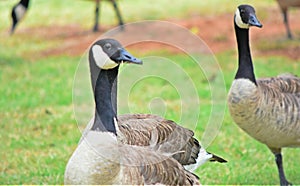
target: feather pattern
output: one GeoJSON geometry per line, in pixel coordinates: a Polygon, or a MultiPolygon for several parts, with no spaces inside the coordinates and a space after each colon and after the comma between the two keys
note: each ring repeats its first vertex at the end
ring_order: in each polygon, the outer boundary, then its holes
{"type": "MultiPolygon", "coordinates": [[[[205,151],[201,146],[199,142],[194,136],[194,132],[181,126],[170,120],[167,120],[157,115],[147,114],[126,114],[118,116],[118,125],[119,131],[117,132],[119,141],[124,144],[140,146],[150,146],[154,149],[161,152],[170,154],[176,160],[183,165],[188,165],[195,164],[190,170],[194,170],[200,166],[207,161],[216,161],[222,163],[228,162],[226,160],[218,156],[205,151]],[[202,148],[202,152],[200,152],[202,148]]],[[[84,131],[83,136],[90,130],[93,123],[93,118],[84,131]]],[[[83,137],[79,140],[82,141],[83,137]]]]}
{"type": "Polygon", "coordinates": [[[251,82],[245,79],[239,80],[240,79],[234,81],[229,94],[228,102],[231,115],[235,122],[245,131],[256,139],[264,143],[271,148],[292,147],[300,146],[300,78],[292,75],[281,75],[276,77],[259,79],[257,81],[257,86],[251,82]]]}
{"type": "Polygon", "coordinates": [[[200,149],[201,147],[197,139],[193,137],[194,133],[190,130],[182,127],[178,125],[174,122],[170,120],[167,120],[155,115],[145,114],[126,114],[118,117],[120,131],[124,136],[122,142],[126,144],[144,146],[154,146],[154,148],[158,149],[162,152],[173,154],[173,157],[183,165],[195,163],[200,149]],[[178,151],[182,151],[181,153],[177,153],[178,151]]]}

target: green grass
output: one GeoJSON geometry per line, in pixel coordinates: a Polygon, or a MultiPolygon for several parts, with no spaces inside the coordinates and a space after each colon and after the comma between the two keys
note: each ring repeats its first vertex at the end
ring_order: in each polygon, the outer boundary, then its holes
{"type": "Polygon", "coordinates": [[[72,78],[75,68],[72,64],[75,59],[63,57],[43,59],[37,62],[32,62],[11,57],[11,61],[0,59],[1,73],[1,81],[0,116],[1,120],[0,124],[2,129],[0,135],[3,142],[0,148],[0,152],[2,159],[0,177],[0,184],[49,184],[62,183],[64,168],[67,160],[70,152],[76,144],[78,137],[78,132],[74,123],[74,118],[72,110],[72,95],[71,91],[72,83],[72,78]]]}
{"type": "MultiPolygon", "coordinates": [[[[33,34],[26,37],[22,34],[7,38],[7,31],[9,27],[9,21],[10,7],[17,1],[0,1],[0,8],[0,45],[0,138],[1,142],[0,151],[1,162],[0,169],[0,184],[63,184],[63,176],[66,163],[76,146],[81,134],[78,129],[73,109],[72,94],[73,81],[80,56],[72,56],[64,55],[43,57],[40,52],[50,48],[55,48],[57,41],[46,42],[41,38],[33,34]]],[[[180,118],[181,108],[180,99],[187,100],[187,105],[183,104],[184,112],[189,117],[197,118],[197,125],[189,126],[195,128],[197,137],[201,139],[208,122],[212,107],[210,86],[214,87],[219,86],[218,81],[213,81],[209,84],[203,70],[196,68],[191,59],[183,54],[173,54],[160,51],[142,55],[165,57],[169,61],[175,62],[173,67],[168,69],[160,68],[160,73],[170,74],[176,70],[176,64],[187,73],[196,87],[196,95],[200,100],[198,113],[193,112],[194,104],[187,99],[190,94],[194,96],[193,91],[184,92],[182,87],[175,86],[176,82],[189,81],[185,76],[170,76],[167,82],[164,78],[150,77],[134,83],[129,92],[129,106],[122,104],[122,99],[128,95],[123,93],[124,87],[120,86],[119,99],[120,105],[119,113],[125,113],[129,110],[133,112],[145,112],[164,113],[167,118],[182,122],[185,118],[180,118]]],[[[273,155],[267,148],[247,135],[234,124],[226,108],[224,120],[218,135],[208,147],[209,151],[216,153],[229,161],[227,164],[207,163],[195,172],[200,176],[202,184],[278,184],[279,180],[273,155]]],[[[120,4],[126,21],[135,21],[147,19],[167,19],[176,16],[182,18],[194,14],[206,15],[211,14],[219,14],[233,11],[237,4],[244,1],[233,2],[229,0],[224,1],[222,8],[215,9],[220,0],[205,1],[189,0],[184,3],[173,2],[171,7],[168,0],[161,0],[159,4],[154,4],[152,9],[146,1],[122,0],[120,4]],[[164,7],[170,8],[166,12],[164,7]]],[[[47,1],[33,0],[29,13],[18,29],[24,29],[30,27],[73,24],[79,23],[81,27],[90,28],[92,24],[94,4],[84,1],[77,1],[73,4],[71,0],[60,1],[56,0],[47,1]],[[71,9],[68,3],[72,4],[71,9]]],[[[258,77],[273,76],[283,72],[290,72],[299,75],[300,62],[277,56],[264,57],[254,56],[255,69],[258,77]]],[[[300,149],[284,149],[284,164],[287,178],[295,184],[300,184],[300,162],[296,160],[300,153],[300,149]]],[[[235,73],[237,65],[235,52],[227,51],[216,55],[224,76],[226,90],[228,90],[235,73]]],[[[149,64],[151,57],[142,67],[124,66],[120,78],[120,83],[125,80],[127,68],[135,70],[137,68],[153,70],[158,71],[154,64],[149,64]]],[[[102,23],[108,25],[115,25],[108,21],[115,15],[107,2],[103,4],[103,9],[105,16],[101,16],[102,23]]],[[[260,7],[278,6],[272,0],[262,1],[250,1],[260,7]]],[[[198,56],[202,60],[211,58],[205,56],[198,56]]],[[[261,47],[274,49],[274,45],[261,47]]],[[[89,83],[85,84],[89,89],[89,83]]]]}

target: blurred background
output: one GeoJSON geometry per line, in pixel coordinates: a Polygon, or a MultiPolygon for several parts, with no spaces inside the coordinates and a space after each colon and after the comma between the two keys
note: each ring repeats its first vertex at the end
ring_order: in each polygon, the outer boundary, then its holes
{"type": "MultiPolygon", "coordinates": [[[[80,0],[53,0],[49,1],[39,0],[31,0],[25,17],[18,24],[14,33],[10,35],[12,8],[19,0],[0,0],[0,138],[1,142],[0,151],[0,156],[2,160],[0,167],[0,184],[63,184],[64,170],[69,157],[76,147],[81,134],[77,126],[73,110],[72,93],[73,82],[77,66],[82,56],[95,39],[107,31],[114,28],[119,24],[111,3],[107,1],[101,2],[98,32],[93,32],[95,13],[95,2],[80,0]]],[[[263,25],[262,29],[255,28],[250,31],[252,52],[257,77],[275,76],[281,73],[289,72],[300,76],[300,26],[299,22],[300,10],[292,7],[288,13],[293,39],[288,39],[280,8],[275,0],[253,0],[249,1],[215,0],[206,1],[192,0],[179,1],[159,0],[154,1],[132,0],[121,0],[116,1],[125,24],[148,20],[159,20],[171,22],[186,28],[192,33],[200,37],[210,49],[222,70],[227,90],[229,89],[237,68],[237,55],[236,44],[233,26],[233,15],[238,4],[249,3],[256,8],[257,16],[263,25]]],[[[273,155],[267,147],[248,136],[234,124],[226,108],[223,124],[217,137],[207,149],[230,161],[226,164],[214,164],[208,163],[197,169],[196,173],[200,178],[202,184],[278,184],[279,180],[273,155]]],[[[195,72],[187,66],[192,77],[201,76],[198,93],[201,100],[201,105],[198,124],[196,130],[196,135],[200,140],[211,110],[209,82],[208,78],[195,72]]],[[[174,61],[186,61],[191,60],[181,51],[155,43],[146,43],[142,46],[130,46],[129,51],[138,57],[149,55],[157,55],[166,57],[174,61]]],[[[135,112],[149,112],[144,105],[160,91],[172,91],[172,87],[159,80],[151,80],[151,83],[136,88],[135,93],[146,92],[148,96],[142,97],[138,100],[131,98],[135,112]]],[[[300,162],[296,160],[300,153],[300,149],[283,149],[286,178],[296,184],[300,184],[300,162]]],[[[154,29],[156,34],[171,35],[175,40],[182,37],[180,32],[173,32],[163,26],[157,25],[153,28],[137,27],[134,34],[125,26],[121,39],[125,41],[147,33],[144,29],[154,29]]],[[[163,99],[169,103],[171,111],[165,113],[168,119],[177,120],[177,102],[178,96],[165,93],[163,99]]],[[[188,45],[191,50],[199,46],[188,45]]]]}

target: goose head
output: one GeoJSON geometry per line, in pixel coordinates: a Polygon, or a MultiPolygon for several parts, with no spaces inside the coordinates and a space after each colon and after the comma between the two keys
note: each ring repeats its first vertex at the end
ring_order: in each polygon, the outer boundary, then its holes
{"type": "Polygon", "coordinates": [[[252,26],[255,26],[261,28],[262,26],[262,25],[257,18],[255,13],[255,9],[252,6],[248,5],[241,5],[237,8],[234,19],[235,25],[242,29],[248,29],[252,26]]]}
{"type": "Polygon", "coordinates": [[[119,64],[124,63],[129,63],[142,64],[141,60],[136,58],[126,51],[119,42],[113,39],[101,39],[96,42],[91,46],[90,55],[90,61],[93,61],[97,66],[98,67],[103,70],[107,70],[112,69],[118,66],[119,64]]]}
{"type": "Polygon", "coordinates": [[[94,123],[91,129],[97,131],[108,131],[113,133],[116,135],[117,128],[115,124],[114,118],[116,118],[117,108],[117,92],[118,68],[121,63],[125,63],[142,64],[141,60],[136,58],[124,49],[121,44],[117,41],[113,39],[100,39],[93,44],[90,48],[89,53],[89,60],[91,76],[92,88],[94,95],[96,110],[94,123]]]}

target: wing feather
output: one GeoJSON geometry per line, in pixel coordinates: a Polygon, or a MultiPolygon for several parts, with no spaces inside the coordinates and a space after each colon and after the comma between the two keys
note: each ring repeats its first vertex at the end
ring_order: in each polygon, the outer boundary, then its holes
{"type": "MultiPolygon", "coordinates": [[[[199,185],[200,183],[198,177],[192,173],[184,169],[182,165],[173,158],[153,150],[150,148],[137,146],[127,145],[122,145],[120,151],[121,153],[126,155],[122,157],[122,163],[124,166],[124,179],[128,178],[128,180],[134,178],[136,175],[137,184],[141,184],[142,179],[142,184],[151,185],[155,184],[174,185],[199,185]]],[[[132,180],[129,182],[132,183],[132,180]]]]}
{"type": "Polygon", "coordinates": [[[167,120],[155,115],[145,114],[127,114],[118,116],[119,129],[124,137],[122,137],[122,142],[130,145],[147,146],[151,145],[158,149],[162,152],[167,153],[174,154],[173,157],[183,165],[195,163],[200,149],[201,147],[197,139],[193,137],[194,133],[190,130],[182,127],[178,125],[174,122],[170,120],[167,120]],[[151,141],[156,141],[156,144],[150,144],[151,141]]]}

